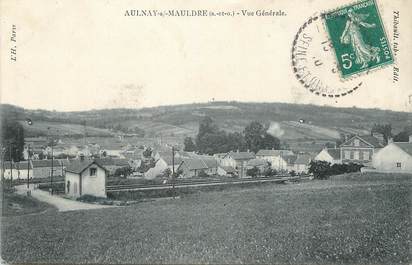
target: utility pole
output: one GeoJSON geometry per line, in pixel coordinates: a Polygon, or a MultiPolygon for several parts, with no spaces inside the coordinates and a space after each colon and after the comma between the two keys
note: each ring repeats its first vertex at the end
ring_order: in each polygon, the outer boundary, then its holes
{"type": "Polygon", "coordinates": [[[10,186],[12,189],[13,183],[12,184],[13,179],[13,169],[12,154],[12,147],[13,143],[10,142],[9,145],[9,156],[10,162],[9,160],[10,164],[10,186]]]}
{"type": "Polygon", "coordinates": [[[48,127],[49,140],[50,139],[51,139],[50,144],[51,142],[51,164],[50,181],[50,190],[52,196],[53,194],[53,175],[54,167],[53,163],[54,165],[53,154],[53,138],[50,134],[50,127],[48,127]]]}
{"type": "Polygon", "coordinates": [[[54,161],[53,148],[54,142],[53,144],[53,139],[52,137],[51,148],[51,195],[53,195],[53,182],[54,166],[54,161]]]}
{"type": "Polygon", "coordinates": [[[174,146],[172,146],[172,184],[173,198],[175,198],[175,165],[174,167],[175,163],[175,155],[174,146]]]}
{"type": "Polygon", "coordinates": [[[29,182],[30,166],[30,144],[28,144],[28,152],[27,167],[27,189],[29,189],[29,182]]]}

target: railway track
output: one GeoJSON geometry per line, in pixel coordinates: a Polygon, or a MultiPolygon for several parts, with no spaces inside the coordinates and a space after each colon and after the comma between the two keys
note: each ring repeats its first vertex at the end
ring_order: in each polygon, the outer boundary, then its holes
{"type": "MultiPolygon", "coordinates": [[[[268,183],[266,182],[282,183],[288,181],[296,181],[300,179],[300,177],[293,177],[283,176],[285,177],[269,178],[264,178],[244,179],[224,180],[226,181],[218,180],[196,181],[187,180],[189,181],[180,181],[175,184],[175,188],[194,187],[199,187],[212,186],[240,184],[255,183],[268,183]]],[[[166,184],[132,184],[110,185],[106,186],[106,191],[114,192],[117,191],[155,190],[160,189],[170,189],[174,186],[171,182],[166,184]]]]}

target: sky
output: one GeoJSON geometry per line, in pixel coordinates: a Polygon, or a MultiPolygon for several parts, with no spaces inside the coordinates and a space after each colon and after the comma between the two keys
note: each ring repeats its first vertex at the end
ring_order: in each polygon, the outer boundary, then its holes
{"type": "MultiPolygon", "coordinates": [[[[314,13],[333,9],[351,1],[290,0],[250,2],[230,0],[201,2],[189,1],[117,1],[43,0],[31,5],[22,0],[6,0],[1,2],[1,9],[5,19],[1,20],[1,53],[1,103],[8,103],[32,109],[42,109],[68,111],[110,108],[136,108],[198,102],[218,101],[281,102],[326,105],[338,107],[378,108],[412,112],[411,66],[408,60],[412,53],[406,48],[411,46],[411,16],[402,15],[400,29],[402,38],[397,63],[400,69],[400,82],[392,83],[393,67],[389,66],[361,78],[365,85],[355,93],[336,100],[317,96],[309,92],[296,80],[291,67],[291,48],[293,39],[300,26],[314,13]],[[172,18],[148,17],[125,17],[125,11],[132,9],[154,9],[158,10],[177,9],[238,10],[283,10],[288,14],[284,17],[176,17],[172,18]],[[10,48],[17,43],[16,62],[10,60],[10,48]],[[12,25],[16,25],[16,43],[11,41],[12,25]]],[[[390,39],[393,31],[393,11],[412,7],[411,1],[395,1],[379,0],[380,8],[387,32],[390,39]]]]}

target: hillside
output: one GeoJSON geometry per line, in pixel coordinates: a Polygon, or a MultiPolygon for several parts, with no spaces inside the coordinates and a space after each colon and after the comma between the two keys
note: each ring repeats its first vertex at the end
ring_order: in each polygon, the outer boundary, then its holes
{"type": "Polygon", "coordinates": [[[275,135],[284,140],[295,139],[312,139],[331,140],[339,138],[339,133],[368,133],[374,123],[390,123],[395,134],[407,125],[412,125],[412,113],[390,111],[375,109],[338,108],[310,105],[303,105],[280,103],[251,103],[229,102],[214,102],[208,103],[179,105],[137,109],[111,109],[71,112],[63,112],[40,110],[31,110],[9,105],[1,105],[1,112],[4,117],[21,121],[29,118],[33,120],[34,126],[26,126],[27,135],[33,136],[44,135],[50,126],[50,134],[65,136],[78,136],[85,133],[89,136],[111,136],[118,130],[134,133],[138,132],[148,137],[165,137],[170,136],[179,138],[196,135],[199,121],[203,116],[210,116],[219,124],[220,128],[229,131],[241,131],[251,120],[257,120],[267,124],[271,124],[271,129],[275,135]],[[304,119],[304,123],[298,121],[304,119]]]}

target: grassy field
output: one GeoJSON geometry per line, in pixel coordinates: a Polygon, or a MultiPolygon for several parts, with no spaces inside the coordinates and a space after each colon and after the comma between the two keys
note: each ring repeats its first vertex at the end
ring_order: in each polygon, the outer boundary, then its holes
{"type": "Polygon", "coordinates": [[[1,202],[2,207],[1,212],[3,217],[18,216],[37,213],[43,212],[49,209],[54,209],[52,206],[34,199],[30,197],[20,195],[13,193],[7,192],[3,193],[2,204],[1,202]]]}
{"type": "Polygon", "coordinates": [[[372,179],[354,180],[342,177],[338,180],[314,181],[297,184],[273,185],[244,189],[196,193],[177,199],[163,199],[140,203],[132,206],[97,210],[70,212],[52,212],[31,216],[8,217],[2,219],[2,258],[7,262],[104,263],[228,263],[349,264],[389,264],[410,263],[411,191],[412,182],[409,176],[387,179],[376,176],[372,179]]]}

